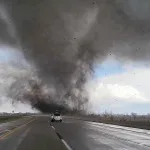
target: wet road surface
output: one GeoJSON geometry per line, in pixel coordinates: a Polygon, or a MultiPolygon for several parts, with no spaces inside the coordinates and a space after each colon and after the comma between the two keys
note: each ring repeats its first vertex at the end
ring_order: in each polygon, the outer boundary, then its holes
{"type": "Polygon", "coordinates": [[[7,132],[8,132],[16,128],[17,127],[18,127],[32,120],[32,117],[26,117],[19,119],[5,123],[0,123],[0,136],[7,132]]]}
{"type": "Polygon", "coordinates": [[[150,131],[148,130],[137,129],[124,127],[118,127],[120,126],[102,124],[98,123],[86,122],[78,120],[69,119],[65,116],[62,123],[52,123],[50,127],[48,124],[48,117],[30,117],[23,119],[25,120],[20,120],[14,121],[10,123],[0,124],[1,131],[6,129],[6,132],[0,134],[0,150],[51,150],[49,149],[56,150],[67,150],[65,143],[69,145],[72,150],[150,150],[150,131]]]}
{"type": "Polygon", "coordinates": [[[54,131],[49,125],[48,122],[48,118],[46,117],[29,117],[24,119],[14,121],[14,122],[2,124],[0,125],[1,127],[1,131],[3,130],[7,131],[5,132],[0,134],[0,150],[66,150],[66,148],[54,131]]]}
{"type": "Polygon", "coordinates": [[[53,123],[53,125],[55,129],[73,149],[78,150],[150,150],[150,131],[148,130],[137,129],[125,127],[121,127],[113,125],[109,125],[91,122],[75,121],[67,119],[61,124],[57,123],[53,123]]]}

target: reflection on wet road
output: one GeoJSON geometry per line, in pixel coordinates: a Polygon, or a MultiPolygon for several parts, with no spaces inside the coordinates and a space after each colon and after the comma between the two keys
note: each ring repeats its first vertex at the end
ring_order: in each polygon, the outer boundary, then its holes
{"type": "Polygon", "coordinates": [[[67,119],[61,124],[56,123],[54,124],[53,125],[58,133],[59,132],[72,148],[76,150],[150,150],[150,131],[148,130],[137,129],[112,125],[109,125],[91,122],[75,121],[67,119]]]}

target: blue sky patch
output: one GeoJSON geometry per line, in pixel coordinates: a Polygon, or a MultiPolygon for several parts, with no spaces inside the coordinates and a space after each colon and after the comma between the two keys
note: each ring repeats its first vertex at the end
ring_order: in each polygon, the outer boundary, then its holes
{"type": "Polygon", "coordinates": [[[109,60],[105,61],[101,64],[97,65],[96,65],[94,70],[95,72],[94,73],[94,77],[103,77],[111,75],[125,72],[125,70],[122,66],[122,64],[116,61],[107,61],[109,60]]]}

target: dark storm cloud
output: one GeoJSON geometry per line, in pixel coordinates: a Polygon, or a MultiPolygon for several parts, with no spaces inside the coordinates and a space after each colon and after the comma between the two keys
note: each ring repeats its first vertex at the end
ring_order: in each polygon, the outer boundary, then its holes
{"type": "MultiPolygon", "coordinates": [[[[117,56],[120,58],[124,58],[134,60],[139,60],[149,58],[149,45],[148,45],[150,37],[150,4],[149,0],[138,0],[62,0],[19,0],[5,0],[3,3],[11,17],[20,39],[24,55],[25,55],[28,60],[33,60],[39,71],[39,75],[47,84],[53,84],[57,91],[57,99],[61,99],[70,97],[76,101],[81,99],[83,90],[82,86],[86,81],[86,75],[92,70],[94,61],[96,59],[103,61],[107,55],[112,54],[117,56]]],[[[7,33],[1,35],[1,39],[5,39],[5,41],[11,41],[7,33]]],[[[4,29],[2,21],[0,24],[1,29],[4,29]]]]}

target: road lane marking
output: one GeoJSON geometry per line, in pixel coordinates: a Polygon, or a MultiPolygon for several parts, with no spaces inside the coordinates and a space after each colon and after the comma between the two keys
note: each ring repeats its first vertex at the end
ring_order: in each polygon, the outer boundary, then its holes
{"type": "Polygon", "coordinates": [[[62,137],[56,130],[54,126],[52,125],[50,125],[53,130],[54,128],[55,132],[59,138],[65,146],[67,149],[68,150],[73,150],[62,137]]]}
{"type": "Polygon", "coordinates": [[[31,128],[27,128],[23,133],[19,139],[17,144],[14,149],[15,150],[17,150],[19,146],[24,139],[27,135],[29,131],[31,128]]]}
{"type": "Polygon", "coordinates": [[[55,130],[54,126],[50,126],[54,129],[55,130]]]}
{"type": "Polygon", "coordinates": [[[10,132],[12,130],[6,129],[5,129],[1,131],[0,134],[4,133],[5,132],[10,132]]]}
{"type": "Polygon", "coordinates": [[[56,133],[57,135],[62,142],[68,150],[73,150],[62,137],[57,131],[56,133]]]}
{"type": "Polygon", "coordinates": [[[65,140],[61,139],[61,140],[68,150],[72,150],[73,149],[69,146],[65,140]]]}
{"type": "Polygon", "coordinates": [[[18,130],[24,127],[30,123],[37,119],[36,117],[35,119],[33,119],[30,121],[18,127],[17,127],[9,132],[8,132],[5,134],[1,136],[0,135],[0,139],[4,139],[18,130]]]}
{"type": "Polygon", "coordinates": [[[0,138],[3,139],[7,137],[16,131],[22,128],[32,122],[38,118],[34,118],[36,119],[33,119],[30,121],[18,127],[17,127],[9,132],[1,136],[0,138]]]}
{"type": "Polygon", "coordinates": [[[57,132],[56,133],[60,140],[62,140],[63,139],[61,135],[57,132]]]}

